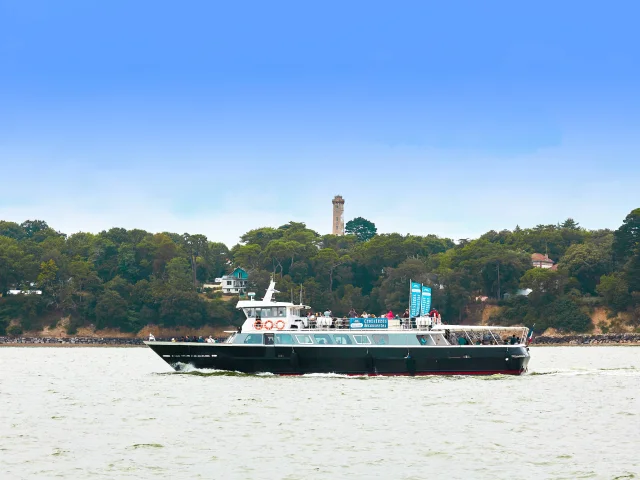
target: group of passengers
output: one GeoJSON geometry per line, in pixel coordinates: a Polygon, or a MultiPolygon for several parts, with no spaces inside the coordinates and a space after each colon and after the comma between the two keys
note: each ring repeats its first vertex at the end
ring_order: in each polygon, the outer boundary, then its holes
{"type": "MultiPolygon", "coordinates": [[[[218,341],[210,335],[206,339],[202,336],[193,336],[185,335],[187,336],[175,337],[171,337],[171,342],[184,342],[207,343],[215,343],[218,341]]],[[[149,332],[149,341],[156,341],[155,336],[149,332]]]]}
{"type": "Polygon", "coordinates": [[[501,338],[492,338],[492,335],[488,334],[476,337],[475,341],[465,333],[457,335],[452,332],[449,337],[449,343],[461,345],[485,345],[500,344],[498,341],[505,345],[515,345],[519,343],[519,340],[514,333],[511,337],[501,338]]]}

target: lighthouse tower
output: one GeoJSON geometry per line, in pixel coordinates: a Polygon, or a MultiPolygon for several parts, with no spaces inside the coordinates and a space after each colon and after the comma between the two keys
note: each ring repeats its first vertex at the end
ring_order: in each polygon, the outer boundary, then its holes
{"type": "Polygon", "coordinates": [[[333,206],[332,231],[332,235],[344,235],[344,204],[345,202],[341,195],[336,195],[332,201],[333,206]]]}

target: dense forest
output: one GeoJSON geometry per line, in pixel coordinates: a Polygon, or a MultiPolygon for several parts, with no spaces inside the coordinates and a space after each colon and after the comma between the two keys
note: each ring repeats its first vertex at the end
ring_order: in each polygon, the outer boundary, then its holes
{"type": "Polygon", "coordinates": [[[202,285],[241,265],[249,274],[249,290],[262,295],[272,275],[278,280],[279,300],[302,299],[317,310],[331,309],[336,315],[346,314],[351,308],[376,314],[402,311],[407,307],[409,278],[433,286],[433,303],[448,322],[469,322],[477,305],[499,305],[490,321],[495,323],[536,325],[538,332],[552,326],[561,331],[583,332],[592,328],[589,309],[605,306],[611,318],[622,318],[633,327],[640,325],[640,208],[632,211],[617,230],[585,230],[570,218],[560,224],[487,232],[476,240],[393,234],[376,234],[375,224],[360,217],[347,223],[346,236],[321,235],[294,221],[276,228],[266,227],[248,231],[232,249],[198,234],[154,233],[116,228],[96,234],[78,233],[68,236],[48,226],[44,221],[0,222],[0,334],[15,334],[56,324],[63,317],[69,318],[66,329],[71,334],[84,325],[135,332],[147,325],[197,327],[236,324],[240,322],[234,299],[222,298],[220,293],[202,292],[202,285]],[[547,254],[558,266],[554,269],[532,268],[532,253],[547,254]],[[43,294],[7,294],[10,289],[40,290],[43,294]],[[529,295],[517,294],[530,288],[529,295]]]}

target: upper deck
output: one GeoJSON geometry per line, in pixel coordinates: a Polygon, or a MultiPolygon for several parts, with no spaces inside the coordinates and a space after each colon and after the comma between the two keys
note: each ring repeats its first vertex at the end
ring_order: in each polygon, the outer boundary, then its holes
{"type": "Polygon", "coordinates": [[[392,346],[396,345],[413,346],[491,345],[495,346],[514,345],[522,345],[526,343],[527,328],[522,327],[440,325],[433,328],[371,328],[365,329],[314,327],[298,329],[276,330],[256,330],[234,333],[224,343],[238,344],[293,345],[379,346],[392,346]]]}

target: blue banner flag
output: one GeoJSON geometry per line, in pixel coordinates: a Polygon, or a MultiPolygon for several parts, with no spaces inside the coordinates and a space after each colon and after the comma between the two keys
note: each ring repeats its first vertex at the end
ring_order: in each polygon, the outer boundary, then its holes
{"type": "Polygon", "coordinates": [[[350,318],[349,320],[351,329],[373,329],[377,328],[388,329],[388,318],[350,318]]]}
{"type": "Polygon", "coordinates": [[[432,295],[431,288],[423,285],[422,287],[421,310],[421,315],[424,316],[428,315],[431,308],[432,299],[432,295]]]}
{"type": "Polygon", "coordinates": [[[410,317],[416,317],[419,315],[421,303],[422,285],[419,283],[411,281],[410,293],[411,291],[410,298],[410,317]]]}

